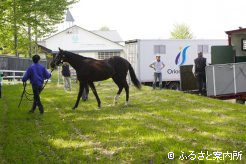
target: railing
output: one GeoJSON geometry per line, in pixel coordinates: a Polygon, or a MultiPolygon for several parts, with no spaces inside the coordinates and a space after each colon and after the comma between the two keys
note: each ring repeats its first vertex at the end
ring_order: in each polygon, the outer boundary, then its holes
{"type": "Polygon", "coordinates": [[[3,75],[3,79],[2,84],[6,83],[7,84],[15,84],[20,83],[22,82],[22,78],[24,75],[25,71],[9,70],[0,70],[1,73],[2,71],[3,75]]]}

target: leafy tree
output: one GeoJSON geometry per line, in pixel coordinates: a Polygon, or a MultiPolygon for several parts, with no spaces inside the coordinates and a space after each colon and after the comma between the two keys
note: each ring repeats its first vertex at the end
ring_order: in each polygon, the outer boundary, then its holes
{"type": "Polygon", "coordinates": [[[45,37],[56,31],[55,25],[61,23],[63,20],[66,9],[71,5],[79,1],[80,0],[5,0],[0,3],[0,13],[2,13],[0,16],[0,47],[4,46],[7,51],[11,53],[15,53],[17,56],[19,53],[28,54],[30,55],[37,52],[37,41],[41,38],[45,37]]]}
{"type": "Polygon", "coordinates": [[[105,26],[102,27],[98,30],[103,31],[109,31],[110,30],[109,27],[105,26]]]}
{"type": "Polygon", "coordinates": [[[174,29],[171,33],[171,39],[192,39],[193,37],[193,35],[190,31],[189,25],[188,27],[187,25],[183,23],[184,24],[176,24],[174,25],[174,29]]]}

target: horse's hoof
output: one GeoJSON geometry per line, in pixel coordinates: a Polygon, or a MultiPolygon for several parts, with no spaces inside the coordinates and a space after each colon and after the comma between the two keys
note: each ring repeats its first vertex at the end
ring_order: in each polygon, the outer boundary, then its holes
{"type": "Polygon", "coordinates": [[[130,102],[125,102],[125,105],[123,106],[127,107],[129,103],[130,102]]]}
{"type": "Polygon", "coordinates": [[[82,98],[83,101],[87,101],[88,99],[88,97],[84,98],[82,98]]]}
{"type": "Polygon", "coordinates": [[[74,110],[77,108],[75,107],[71,108],[74,110]]]}

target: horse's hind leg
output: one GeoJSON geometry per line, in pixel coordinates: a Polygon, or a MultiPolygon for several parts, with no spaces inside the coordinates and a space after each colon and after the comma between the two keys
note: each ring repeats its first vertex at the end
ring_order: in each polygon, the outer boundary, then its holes
{"type": "Polygon", "coordinates": [[[123,87],[121,83],[118,81],[120,80],[118,80],[114,77],[113,76],[113,80],[117,85],[119,89],[117,93],[114,98],[114,104],[117,104],[118,98],[120,95],[123,89],[123,87]]]}
{"type": "Polygon", "coordinates": [[[85,87],[85,84],[81,82],[80,81],[80,85],[78,94],[76,102],[73,108],[71,109],[74,109],[78,107],[79,101],[82,95],[83,91],[85,87]]]}
{"type": "Polygon", "coordinates": [[[119,89],[117,93],[114,98],[114,104],[117,104],[118,98],[120,95],[123,89],[123,87],[124,86],[118,85],[119,89]]]}
{"type": "Polygon", "coordinates": [[[126,94],[126,99],[125,106],[127,106],[129,102],[129,86],[126,80],[125,80],[123,84],[126,94]]]}
{"type": "Polygon", "coordinates": [[[98,104],[98,108],[102,107],[101,106],[101,102],[98,95],[95,87],[93,82],[90,82],[89,85],[97,100],[98,104]]]}

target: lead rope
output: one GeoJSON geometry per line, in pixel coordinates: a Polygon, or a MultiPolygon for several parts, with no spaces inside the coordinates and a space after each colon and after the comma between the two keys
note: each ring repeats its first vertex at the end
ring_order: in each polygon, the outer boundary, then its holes
{"type": "MultiPolygon", "coordinates": [[[[18,107],[19,108],[23,99],[23,98],[25,94],[25,96],[29,101],[33,101],[29,98],[28,97],[27,95],[34,95],[29,93],[26,91],[26,82],[23,82],[23,91],[21,95],[20,101],[18,107]]],[[[45,87],[48,82],[49,79],[47,79],[40,92],[40,94],[45,87]]],[[[54,70],[54,68],[53,68],[50,73],[51,74],[54,70]]]]}
{"type": "MultiPolygon", "coordinates": [[[[48,82],[49,79],[47,79],[40,92],[41,93],[45,87],[48,82]]],[[[51,74],[54,70],[54,69],[53,67],[50,73],[51,74]]]]}

